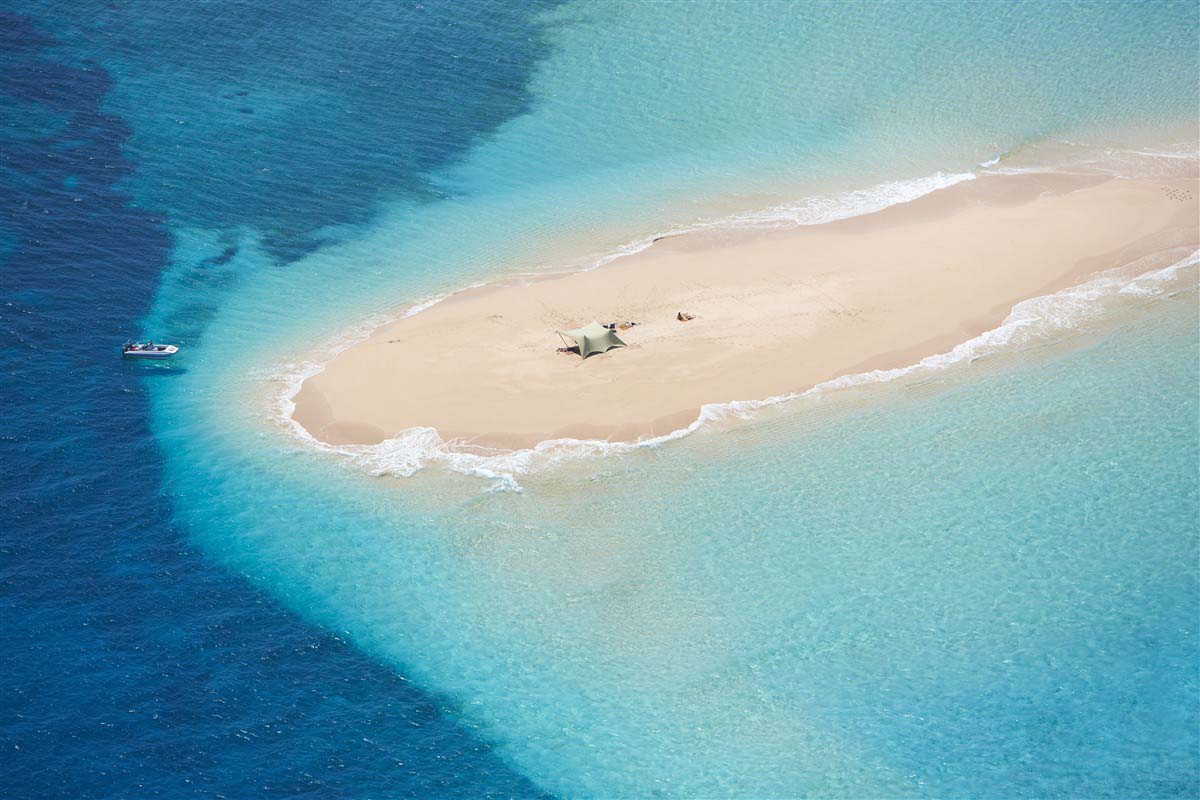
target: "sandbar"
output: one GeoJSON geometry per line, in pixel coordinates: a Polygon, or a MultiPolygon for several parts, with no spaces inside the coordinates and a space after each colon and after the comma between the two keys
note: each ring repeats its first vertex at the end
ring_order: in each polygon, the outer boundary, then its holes
{"type": "Polygon", "coordinates": [[[767,231],[707,231],[664,238],[647,249],[594,270],[462,291],[416,315],[387,324],[330,360],[323,372],[306,380],[295,397],[294,419],[316,438],[332,444],[374,444],[412,427],[433,427],[446,441],[511,450],[558,438],[630,441],[687,427],[704,404],[764,398],[799,391],[844,374],[904,366],[998,326],[1017,302],[1081,282],[1091,274],[1164,250],[1198,244],[1196,180],[1139,180],[1045,174],[1039,175],[986,175],[871,214],[819,225],[767,231]],[[637,327],[618,333],[629,345],[589,358],[560,353],[557,332],[592,322],[637,321],[637,327]],[[679,311],[696,315],[690,322],[676,321],[679,311]]]}

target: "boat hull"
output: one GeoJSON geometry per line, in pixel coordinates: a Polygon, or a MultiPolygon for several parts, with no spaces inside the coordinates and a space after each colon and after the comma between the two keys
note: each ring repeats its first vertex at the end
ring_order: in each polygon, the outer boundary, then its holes
{"type": "Polygon", "coordinates": [[[151,350],[129,350],[123,351],[123,357],[131,359],[159,360],[168,359],[178,352],[178,347],[171,345],[157,346],[151,350]]]}

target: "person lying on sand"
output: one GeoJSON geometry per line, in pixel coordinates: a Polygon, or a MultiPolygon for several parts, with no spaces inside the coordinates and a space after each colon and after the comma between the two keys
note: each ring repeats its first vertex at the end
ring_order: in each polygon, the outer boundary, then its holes
{"type": "Polygon", "coordinates": [[[695,319],[695,315],[687,313],[680,311],[677,315],[677,320],[683,322],[689,321],[695,319]]]}

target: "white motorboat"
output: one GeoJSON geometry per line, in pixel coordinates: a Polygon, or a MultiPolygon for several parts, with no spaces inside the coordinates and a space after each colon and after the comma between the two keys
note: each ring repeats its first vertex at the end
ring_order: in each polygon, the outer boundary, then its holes
{"type": "Polygon", "coordinates": [[[122,346],[122,355],[126,358],[153,359],[164,359],[169,358],[179,351],[176,345],[168,345],[156,344],[152,341],[142,342],[127,342],[122,346]]]}

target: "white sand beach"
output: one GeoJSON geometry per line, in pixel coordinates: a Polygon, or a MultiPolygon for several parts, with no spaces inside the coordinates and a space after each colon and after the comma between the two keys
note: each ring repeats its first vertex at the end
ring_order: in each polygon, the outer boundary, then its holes
{"type": "Polygon", "coordinates": [[[306,380],[296,397],[295,419],[316,438],[333,444],[376,443],[410,427],[435,427],[444,439],[512,449],[559,437],[632,440],[685,427],[704,404],[763,398],[801,390],[844,374],[902,366],[947,349],[999,324],[1016,302],[1081,282],[1089,275],[1164,249],[1198,243],[1197,183],[1190,180],[1131,180],[1042,174],[981,177],[876,213],[821,225],[772,231],[722,231],[676,235],[594,271],[552,277],[522,285],[495,285],[463,291],[419,314],[386,325],[333,359],[323,372],[306,380]],[[560,352],[556,332],[591,322],[638,321],[620,335],[629,346],[585,359],[560,352]],[[696,315],[686,323],[675,319],[679,311],[696,315]]]}

